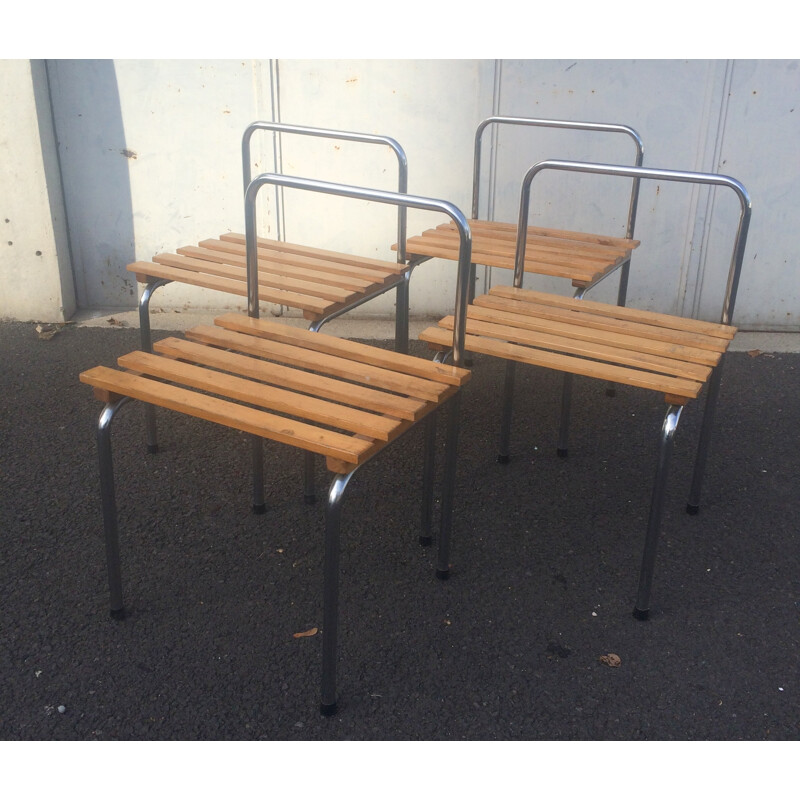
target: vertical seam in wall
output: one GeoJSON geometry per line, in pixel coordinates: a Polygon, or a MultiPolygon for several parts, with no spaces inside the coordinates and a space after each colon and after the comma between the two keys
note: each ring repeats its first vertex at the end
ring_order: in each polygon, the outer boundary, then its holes
{"type": "MultiPolygon", "coordinates": [[[[493,220],[495,211],[496,183],[496,168],[498,156],[498,126],[494,125],[491,131],[487,204],[487,220],[493,220]]],[[[492,116],[500,116],[502,77],[502,69],[503,63],[501,59],[497,59],[494,63],[493,92],[492,99],[492,116]]],[[[492,284],[492,268],[484,265],[484,293],[490,291],[492,284]]]]}
{"type": "MultiPolygon", "coordinates": [[[[280,105],[280,72],[278,59],[270,59],[270,95],[272,116],[273,122],[281,122],[280,105]]],[[[276,215],[276,228],[278,241],[285,241],[285,219],[283,211],[284,205],[283,188],[275,186],[276,215]]],[[[282,160],[281,139],[279,133],[273,136],[273,156],[276,173],[282,173],[283,167],[282,160]]]]}
{"type": "MultiPolygon", "coordinates": [[[[682,262],[686,265],[683,271],[680,290],[681,302],[681,313],[695,317],[700,314],[708,252],[708,245],[716,196],[716,187],[702,187],[695,185],[692,194],[689,227],[691,234],[687,239],[682,262]],[[705,199],[703,217],[698,216],[702,195],[705,199]],[[695,275],[694,286],[689,297],[690,278],[693,271],[695,275]]],[[[713,81],[706,104],[706,124],[702,133],[704,143],[698,148],[699,162],[694,167],[699,171],[717,173],[722,147],[726,132],[726,126],[734,64],[734,60],[726,60],[718,102],[714,100],[715,91],[713,81]],[[717,107],[713,120],[713,140],[712,135],[712,116],[715,103],[717,107]]]]}
{"type": "MultiPolygon", "coordinates": [[[[72,279],[76,310],[81,307],[79,300],[87,301],[88,293],[85,270],[80,273],[83,279],[80,295],[78,291],[78,275],[76,271],[73,253],[72,234],[69,219],[64,182],[61,154],[52,95],[49,60],[43,58],[47,98],[50,114],[50,120],[55,148],[55,157],[58,171],[60,200],[64,215],[64,224],[70,275],[72,279]]],[[[59,271],[61,266],[59,262],[59,271]]]]}

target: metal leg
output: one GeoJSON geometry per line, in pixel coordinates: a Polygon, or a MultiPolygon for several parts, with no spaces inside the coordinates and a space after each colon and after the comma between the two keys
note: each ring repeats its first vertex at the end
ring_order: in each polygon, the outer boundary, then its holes
{"type": "Polygon", "coordinates": [[[110,597],[110,615],[116,619],[124,619],[125,611],[123,603],[117,513],[115,494],[111,440],[111,423],[116,413],[130,398],[126,397],[112,403],[107,403],[100,415],[96,435],[98,449],[101,499],[104,527],[105,545],[110,597]]]}
{"type": "Polygon", "coordinates": [[[322,649],[322,673],[321,714],[328,716],[335,714],[337,710],[336,689],[336,674],[338,622],[339,570],[341,507],[344,492],[356,469],[349,473],[336,475],[329,488],[325,527],[322,649]]]}
{"type": "Polygon", "coordinates": [[[263,450],[263,443],[261,438],[255,435],[251,435],[252,472],[253,486],[253,502],[252,509],[254,514],[265,514],[266,508],[264,490],[264,473],[263,450]]]}
{"type": "Polygon", "coordinates": [[[409,349],[409,316],[410,294],[410,272],[406,272],[403,276],[403,280],[397,285],[396,294],[395,335],[395,349],[398,353],[407,354],[409,349]]]}
{"type": "MultiPolygon", "coordinates": [[[[141,348],[146,352],[152,352],[152,339],[149,314],[149,305],[153,294],[156,289],[170,282],[164,279],[155,279],[146,285],[139,301],[139,315],[141,348]]],[[[158,453],[158,447],[156,427],[155,407],[150,404],[145,404],[144,409],[146,442],[148,453],[158,453]]]]}
{"type": "Polygon", "coordinates": [[[455,487],[461,392],[457,392],[449,402],[445,452],[445,463],[442,494],[442,505],[436,575],[439,579],[447,579],[449,575],[450,564],[449,557],[455,487]]]}
{"type": "Polygon", "coordinates": [[[430,546],[432,542],[435,466],[436,431],[437,427],[438,411],[433,411],[425,420],[424,436],[425,436],[423,472],[423,497],[422,502],[421,525],[422,532],[419,538],[419,543],[423,546],[430,546]]]}
{"type": "Polygon", "coordinates": [[[691,488],[686,510],[691,514],[699,514],[699,507],[701,491],[710,443],[715,411],[720,385],[724,355],[713,371],[708,384],[708,393],[701,428],[691,488]]]}
{"type": "Polygon", "coordinates": [[[668,471],[672,453],[674,436],[683,407],[678,405],[669,405],[661,430],[659,455],[653,490],[636,603],[633,614],[638,619],[647,619],[649,615],[649,602],[658,540],[662,516],[664,495],[668,471]]]}
{"type": "Polygon", "coordinates": [[[504,464],[508,463],[510,459],[509,452],[510,434],[513,400],[515,380],[516,362],[509,360],[506,363],[506,370],[504,386],[503,407],[502,411],[500,441],[499,450],[497,459],[499,463],[504,464]]]}

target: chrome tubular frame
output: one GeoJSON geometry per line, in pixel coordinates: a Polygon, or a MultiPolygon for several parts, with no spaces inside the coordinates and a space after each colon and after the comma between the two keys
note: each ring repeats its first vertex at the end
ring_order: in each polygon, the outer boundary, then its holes
{"type": "MultiPolygon", "coordinates": [[[[398,164],[398,193],[405,194],[408,190],[408,161],[404,150],[396,140],[387,136],[344,131],[263,121],[257,121],[247,126],[242,139],[242,170],[245,193],[251,181],[251,151],[250,144],[253,134],[260,130],[281,133],[304,135],[314,137],[388,146],[395,154],[398,164]]],[[[387,291],[395,286],[397,293],[396,338],[395,346],[398,352],[408,353],[408,315],[409,311],[408,280],[409,274],[405,273],[398,282],[387,287],[387,291]]],[[[407,230],[407,208],[398,206],[397,239],[398,244],[397,262],[405,264],[405,246],[407,230]]],[[[316,331],[325,323],[356,307],[351,306],[344,311],[339,311],[313,323],[309,328],[316,331]]]]}
{"type": "MultiPolygon", "coordinates": [[[[256,202],[259,191],[265,186],[272,185],[284,188],[319,192],[326,194],[443,213],[449,216],[459,230],[460,245],[456,293],[452,356],[456,366],[463,366],[469,272],[471,261],[471,233],[467,219],[459,209],[448,202],[399,193],[357,187],[277,174],[265,173],[253,178],[245,193],[245,228],[247,259],[248,315],[254,318],[259,318],[256,202]]],[[[329,488],[326,510],[324,584],[322,689],[321,712],[327,716],[336,712],[336,661],[338,618],[338,574],[341,509],[345,490],[355,470],[335,476],[329,488]]],[[[436,576],[443,579],[449,576],[449,551],[457,457],[460,399],[460,390],[448,401],[449,411],[446,441],[439,542],[436,576]]],[[[423,468],[423,497],[422,501],[423,541],[431,526],[434,467],[433,447],[437,412],[432,412],[426,420],[426,451],[423,468]]],[[[263,450],[254,436],[254,507],[263,500],[263,486],[256,485],[263,477],[263,450]]]]}
{"type": "MultiPolygon", "coordinates": [[[[526,174],[522,184],[518,224],[520,232],[527,227],[532,182],[536,175],[546,170],[557,170],[633,178],[686,183],[727,188],[736,193],[740,206],[740,214],[730,262],[719,323],[731,325],[739,283],[751,213],[751,200],[745,187],[734,178],[718,174],[556,160],[547,160],[533,165],[526,174]]],[[[672,441],[680,416],[680,410],[669,405],[663,426],[658,468],[656,474],[638,594],[634,613],[637,618],[646,618],[649,612],[649,597],[656,546],[660,528],[664,487],[666,482],[672,441]]],[[[714,369],[709,381],[687,511],[695,514],[699,509],[699,497],[711,439],[711,433],[724,360],[724,356],[714,369]]],[[[521,289],[523,283],[526,236],[518,236],[515,261],[514,286],[521,289]]]]}
{"type": "MultiPolygon", "coordinates": [[[[516,125],[533,127],[620,134],[626,135],[633,141],[635,149],[634,166],[639,167],[643,165],[644,147],[640,135],[631,127],[619,124],[501,116],[492,116],[483,121],[476,130],[474,148],[472,216],[476,220],[479,215],[482,137],[485,130],[493,125],[516,125]]],[[[572,393],[573,375],[563,374],[561,416],[557,447],[558,456],[565,457],[568,453],[568,435],[572,393]]],[[[626,226],[626,238],[633,239],[640,186],[640,178],[633,177],[626,226]]],[[[630,265],[630,258],[619,265],[620,274],[617,303],[624,306],[626,302],[630,265]]],[[[573,296],[580,300],[588,290],[612,273],[608,273],[590,285],[576,289],[573,296]]],[[[513,392],[513,374],[515,367],[510,362],[507,368],[506,390],[513,392]]],[[[502,441],[497,460],[501,463],[508,463],[507,439],[505,448],[502,441]]],[[[474,293],[475,275],[475,265],[472,265],[470,284],[474,293]]],[[[510,408],[507,408],[504,425],[510,425],[510,408]]],[[[607,386],[607,394],[613,397],[614,391],[613,383],[607,386]]]]}

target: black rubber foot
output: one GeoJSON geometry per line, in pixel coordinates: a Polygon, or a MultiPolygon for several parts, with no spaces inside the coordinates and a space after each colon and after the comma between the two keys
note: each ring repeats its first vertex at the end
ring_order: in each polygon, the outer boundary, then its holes
{"type": "Polygon", "coordinates": [[[419,536],[419,544],[424,547],[428,547],[432,545],[432,536],[419,536]]]}
{"type": "Polygon", "coordinates": [[[643,611],[635,607],[633,613],[634,618],[641,621],[645,621],[649,619],[650,613],[648,609],[643,611]]]}
{"type": "Polygon", "coordinates": [[[449,570],[444,570],[436,569],[436,577],[441,580],[448,580],[450,576],[449,570]]]}
{"type": "Polygon", "coordinates": [[[126,616],[126,612],[124,608],[119,609],[111,609],[110,614],[111,618],[117,620],[124,620],[126,616]]]}
{"type": "Polygon", "coordinates": [[[686,508],[686,512],[691,515],[695,515],[699,514],[700,509],[698,505],[687,504],[686,508]]]}
{"type": "Polygon", "coordinates": [[[328,717],[332,716],[336,714],[338,710],[337,703],[335,702],[330,704],[326,704],[322,703],[320,706],[320,711],[322,715],[328,717]]]}
{"type": "Polygon", "coordinates": [[[254,515],[263,515],[266,511],[266,504],[253,504],[252,511],[254,515]]]}
{"type": "Polygon", "coordinates": [[[565,458],[568,457],[568,451],[567,449],[557,448],[557,456],[561,458],[565,458]]]}
{"type": "Polygon", "coordinates": [[[616,395],[616,390],[613,388],[607,388],[605,392],[606,396],[611,397],[615,397],[616,395]]]}
{"type": "Polygon", "coordinates": [[[510,461],[510,456],[508,455],[502,455],[502,454],[497,456],[497,462],[500,464],[508,464],[510,461]]]}
{"type": "Polygon", "coordinates": [[[312,505],[316,503],[316,495],[304,495],[304,503],[307,505],[312,505]]]}
{"type": "Polygon", "coordinates": [[[148,454],[157,454],[159,451],[159,446],[156,444],[148,444],[147,446],[147,450],[148,454]]]}

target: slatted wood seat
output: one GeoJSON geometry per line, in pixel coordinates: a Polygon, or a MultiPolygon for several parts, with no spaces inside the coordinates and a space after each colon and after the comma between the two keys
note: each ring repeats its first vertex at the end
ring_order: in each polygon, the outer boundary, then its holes
{"type": "MultiPolygon", "coordinates": [[[[469,351],[505,359],[506,373],[498,461],[508,463],[511,434],[511,412],[516,364],[525,364],[557,370],[567,376],[581,376],[662,393],[667,409],[660,436],[658,460],[634,614],[642,619],[648,616],[656,547],[660,530],[664,491],[674,435],[683,407],[706,391],[707,399],[687,511],[697,513],[723,359],[737,329],[731,323],[749,222],[750,200],[744,187],[732,178],[717,175],[561,161],[544,161],[531,167],[522,182],[519,229],[524,229],[528,217],[530,185],[534,177],[545,170],[566,170],[639,179],[690,183],[731,188],[739,198],[741,209],[719,322],[694,319],[530,290],[522,287],[528,264],[527,246],[540,244],[539,236],[519,237],[515,246],[513,287],[495,286],[489,292],[474,299],[467,312],[464,347],[469,351]]],[[[447,350],[455,321],[449,315],[421,333],[420,338],[436,350],[447,350]]],[[[409,251],[418,246],[412,237],[409,251]]]]}
{"type": "MultiPolygon", "coordinates": [[[[682,405],[697,397],[734,337],[736,327],[584,300],[580,300],[512,287],[493,287],[487,295],[478,296],[468,310],[465,345],[469,351],[664,393],[667,402],[682,405]]],[[[447,316],[420,334],[420,339],[436,347],[447,348],[452,337],[453,317],[447,316]]]]}
{"type": "MultiPolygon", "coordinates": [[[[299,310],[309,322],[319,322],[394,288],[405,279],[406,265],[267,239],[259,238],[259,300],[299,310]]],[[[141,284],[150,284],[157,279],[202,287],[241,297],[247,297],[246,252],[243,234],[227,233],[215,238],[178,248],[174,253],[159,253],[149,262],[135,262],[127,266],[141,284]]]]}
{"type": "MultiPolygon", "coordinates": [[[[525,262],[525,272],[568,279],[576,289],[586,289],[629,261],[633,250],[640,244],[635,239],[529,226],[525,262]]],[[[475,262],[491,267],[513,270],[516,250],[517,226],[511,223],[470,219],[470,227],[473,233],[473,257],[475,262]]],[[[457,230],[449,224],[444,224],[406,239],[407,255],[412,258],[428,257],[453,260],[458,250],[457,230]]]]}
{"type": "Polygon", "coordinates": [[[156,342],[153,354],[138,350],[118,358],[118,368],[99,366],[82,373],[79,380],[94,387],[98,398],[109,403],[125,396],[323,455],[330,471],[343,474],[364,463],[446,400],[470,378],[467,370],[295,328],[267,320],[232,313],[218,317],[212,325],[197,326],[185,332],[186,339],[171,337],[156,342]]]}
{"type": "MultiPolygon", "coordinates": [[[[195,326],[182,337],[168,336],[148,350],[142,349],[121,356],[114,367],[100,365],[79,375],[104,405],[97,428],[101,491],[112,616],[124,619],[116,500],[110,428],[117,411],[131,400],[221,425],[249,434],[252,450],[254,511],[264,512],[263,440],[274,441],[323,458],[332,477],[326,505],[322,641],[322,712],[329,715],[336,711],[336,659],[338,628],[338,568],[341,508],[344,491],[357,470],[415,425],[425,421],[426,449],[423,471],[423,544],[430,540],[433,503],[435,416],[446,405],[448,416],[436,575],[447,578],[455,475],[460,391],[471,375],[463,366],[463,333],[470,262],[470,235],[465,216],[452,204],[432,199],[265,173],[252,180],[245,197],[245,239],[243,268],[241,237],[227,235],[199,246],[209,263],[245,272],[235,279],[245,288],[249,313],[223,313],[210,325],[195,326]],[[458,321],[451,339],[452,365],[290,326],[259,316],[259,298],[265,287],[260,267],[271,260],[274,249],[256,236],[255,205],[258,192],[264,185],[328,194],[446,214],[459,226],[462,249],[459,259],[455,314],[458,321]]],[[[289,253],[308,264],[323,265],[337,282],[356,260],[362,268],[370,259],[332,260],[309,248],[294,248],[289,253]]],[[[155,258],[153,265],[169,270],[183,259],[199,261],[195,247],[172,258],[155,258]]]]}
{"type": "MultiPolygon", "coordinates": [[[[408,352],[409,280],[415,265],[408,264],[402,249],[395,262],[391,262],[297,244],[259,238],[258,300],[300,312],[311,330],[317,330],[328,321],[390,291],[396,291],[395,347],[400,352],[408,352]]],[[[139,315],[142,350],[152,351],[150,304],[155,290],[171,283],[185,284],[247,298],[244,234],[232,232],[184,245],[171,252],[160,253],[150,261],[138,261],[126,266],[142,287],[139,298],[139,315]]],[[[297,135],[389,147],[397,159],[397,192],[407,192],[408,168],[406,155],[399,143],[391,137],[271,122],[259,121],[247,126],[242,138],[242,166],[244,189],[250,184],[252,163],[251,140],[255,133],[264,131],[282,135],[297,135]]],[[[155,453],[158,448],[154,408],[146,405],[145,426],[148,451],[155,453]]],[[[406,228],[406,209],[398,208],[397,239],[404,241],[406,228]]],[[[307,483],[311,465],[307,462],[307,483]]],[[[313,494],[313,487],[307,486],[307,492],[313,494]]]]}

